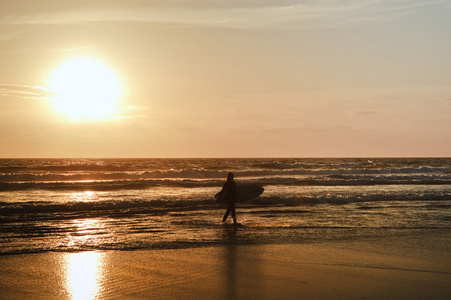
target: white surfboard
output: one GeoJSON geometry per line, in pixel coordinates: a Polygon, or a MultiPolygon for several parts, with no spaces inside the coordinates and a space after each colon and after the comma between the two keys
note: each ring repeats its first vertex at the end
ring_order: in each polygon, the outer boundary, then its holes
{"type": "MultiPolygon", "coordinates": [[[[259,196],[263,193],[264,189],[263,187],[256,185],[244,185],[242,186],[237,186],[237,196],[236,201],[237,203],[242,202],[244,202],[255,198],[259,196]]],[[[225,191],[225,192],[221,194],[220,192],[215,195],[216,201],[216,203],[225,203],[227,202],[226,197],[227,191],[225,191]]]]}

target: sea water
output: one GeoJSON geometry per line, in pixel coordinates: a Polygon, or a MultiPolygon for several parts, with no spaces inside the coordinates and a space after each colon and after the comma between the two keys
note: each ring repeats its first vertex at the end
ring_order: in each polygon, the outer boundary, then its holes
{"type": "Polygon", "coordinates": [[[418,230],[434,232],[449,231],[451,227],[451,158],[308,158],[290,159],[267,158],[261,159],[0,159],[0,254],[28,253],[59,251],[161,249],[211,246],[227,244],[261,244],[312,243],[320,241],[341,241],[349,239],[371,239],[379,236],[415,234],[418,230]],[[237,205],[238,226],[221,222],[225,207],[215,203],[214,195],[221,189],[228,172],[234,172],[237,184],[258,184],[266,189],[260,197],[237,205]]]}

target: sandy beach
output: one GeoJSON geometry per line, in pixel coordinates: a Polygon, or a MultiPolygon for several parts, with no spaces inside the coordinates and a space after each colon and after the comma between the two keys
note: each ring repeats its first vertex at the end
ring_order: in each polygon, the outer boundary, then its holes
{"type": "Polygon", "coordinates": [[[411,236],[395,239],[385,238],[347,242],[339,242],[284,245],[230,245],[202,248],[126,251],[100,251],[69,253],[49,253],[0,256],[0,299],[197,299],[415,299],[448,299],[451,292],[451,254],[446,250],[450,235],[447,231],[431,235],[411,236]]]}

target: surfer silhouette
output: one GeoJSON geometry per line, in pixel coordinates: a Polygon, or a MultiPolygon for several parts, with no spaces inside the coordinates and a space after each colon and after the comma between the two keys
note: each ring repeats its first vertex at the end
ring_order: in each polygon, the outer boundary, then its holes
{"type": "Polygon", "coordinates": [[[234,224],[237,224],[235,206],[237,190],[236,184],[234,180],[234,176],[233,173],[228,173],[227,180],[224,184],[222,189],[220,193],[220,195],[224,193],[225,193],[225,196],[227,204],[227,209],[224,215],[222,222],[226,221],[230,213],[232,213],[232,216],[234,224]]]}

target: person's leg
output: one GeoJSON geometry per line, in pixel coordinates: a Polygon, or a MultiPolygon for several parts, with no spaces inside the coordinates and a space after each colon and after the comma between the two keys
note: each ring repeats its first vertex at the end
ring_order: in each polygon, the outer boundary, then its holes
{"type": "Polygon", "coordinates": [[[224,215],[222,222],[225,222],[227,220],[228,216],[231,211],[228,207],[224,215]]]}
{"type": "Polygon", "coordinates": [[[235,208],[234,208],[230,211],[232,212],[232,216],[234,224],[237,224],[236,213],[235,208]]]}

